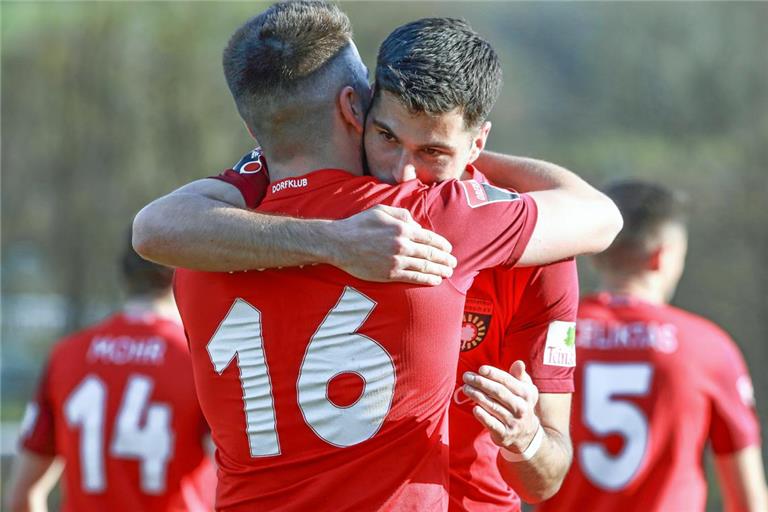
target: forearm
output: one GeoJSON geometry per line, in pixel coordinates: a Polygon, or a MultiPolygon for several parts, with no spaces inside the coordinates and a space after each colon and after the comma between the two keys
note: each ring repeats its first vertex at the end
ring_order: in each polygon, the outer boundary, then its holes
{"type": "Polygon", "coordinates": [[[477,166],[490,181],[499,186],[511,188],[523,193],[559,189],[565,189],[585,192],[594,190],[591,186],[572,172],[558,165],[548,162],[531,158],[507,155],[487,151],[483,151],[476,162],[477,166]]]}
{"type": "Polygon", "coordinates": [[[145,258],[165,265],[210,271],[233,271],[330,262],[334,245],[330,221],[298,219],[261,214],[196,194],[175,193],[156,200],[138,213],[133,224],[134,248],[145,258]]]}
{"type": "Polygon", "coordinates": [[[501,454],[497,457],[498,467],[503,478],[521,497],[525,501],[532,504],[541,502],[551,497],[558,491],[569,468],[572,460],[572,446],[568,436],[548,427],[543,427],[546,434],[541,446],[533,458],[527,461],[511,462],[503,458],[501,454]]]}

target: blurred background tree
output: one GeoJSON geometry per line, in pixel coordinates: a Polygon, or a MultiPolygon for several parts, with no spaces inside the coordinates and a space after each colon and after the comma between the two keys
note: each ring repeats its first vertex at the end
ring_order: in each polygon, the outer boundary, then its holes
{"type": "MultiPolygon", "coordinates": [[[[688,267],[674,303],[713,319],[731,333],[741,347],[753,374],[763,427],[768,420],[768,334],[768,115],[768,3],[488,3],[342,2],[352,20],[362,57],[373,70],[378,43],[396,26],[423,16],[463,16],[496,46],[504,65],[505,87],[492,117],[491,149],[556,161],[598,184],[620,177],[640,176],[688,191],[694,203],[688,267]]],[[[49,347],[58,336],[105,315],[120,299],[115,261],[134,212],[150,200],[196,178],[211,175],[234,163],[253,144],[239,120],[223,79],[219,54],[233,30],[267,3],[149,2],[2,2],[2,422],[18,421],[49,347]]],[[[584,292],[594,289],[594,275],[586,262],[580,265],[584,292]]],[[[9,452],[10,431],[4,430],[3,453],[9,452]]],[[[713,510],[719,509],[717,493],[709,499],[713,510]]]]}

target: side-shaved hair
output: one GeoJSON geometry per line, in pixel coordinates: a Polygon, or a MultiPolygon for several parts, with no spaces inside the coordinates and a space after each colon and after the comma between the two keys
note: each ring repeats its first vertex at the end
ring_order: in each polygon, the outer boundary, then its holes
{"type": "Polygon", "coordinates": [[[240,27],[232,36],[223,54],[223,65],[226,79],[241,116],[260,142],[282,145],[281,139],[293,140],[293,145],[299,144],[320,127],[312,126],[313,114],[320,114],[333,108],[333,98],[346,85],[353,85],[363,97],[367,97],[367,80],[364,67],[351,47],[352,29],[350,20],[337,6],[329,2],[317,0],[298,0],[275,4],[240,27]]]}
{"type": "Polygon", "coordinates": [[[608,249],[594,256],[596,264],[605,270],[630,273],[640,270],[645,261],[659,245],[665,228],[671,225],[687,226],[688,200],[686,195],[659,184],[638,180],[626,180],[611,184],[603,190],[616,204],[624,220],[624,225],[622,230],[608,249]]]}

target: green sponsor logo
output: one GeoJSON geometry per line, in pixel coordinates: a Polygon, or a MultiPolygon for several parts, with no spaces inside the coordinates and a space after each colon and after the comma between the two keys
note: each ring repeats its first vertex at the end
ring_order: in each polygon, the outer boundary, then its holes
{"type": "Polygon", "coordinates": [[[566,338],[564,342],[567,347],[571,347],[575,346],[576,339],[575,334],[576,334],[576,330],[575,326],[570,326],[567,332],[566,338]]]}

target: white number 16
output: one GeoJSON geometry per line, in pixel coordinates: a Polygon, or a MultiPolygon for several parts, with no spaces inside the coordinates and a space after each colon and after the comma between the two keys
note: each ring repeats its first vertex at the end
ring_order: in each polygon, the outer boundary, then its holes
{"type": "MultiPolygon", "coordinates": [[[[298,378],[298,402],[306,423],[320,438],[335,446],[346,447],[357,444],[373,437],[381,427],[390,409],[395,387],[395,369],[391,357],[378,342],[357,332],[376,306],[373,301],[353,288],[346,287],[338,302],[328,313],[307,345],[298,378]],[[326,393],[328,381],[341,373],[356,373],[365,383],[362,395],[355,403],[347,407],[339,407],[329,400],[326,393]]],[[[235,358],[239,369],[246,420],[246,429],[251,457],[275,456],[281,454],[269,370],[263,347],[261,312],[243,299],[237,299],[208,343],[207,350],[216,371],[221,374],[235,358]]]]}

